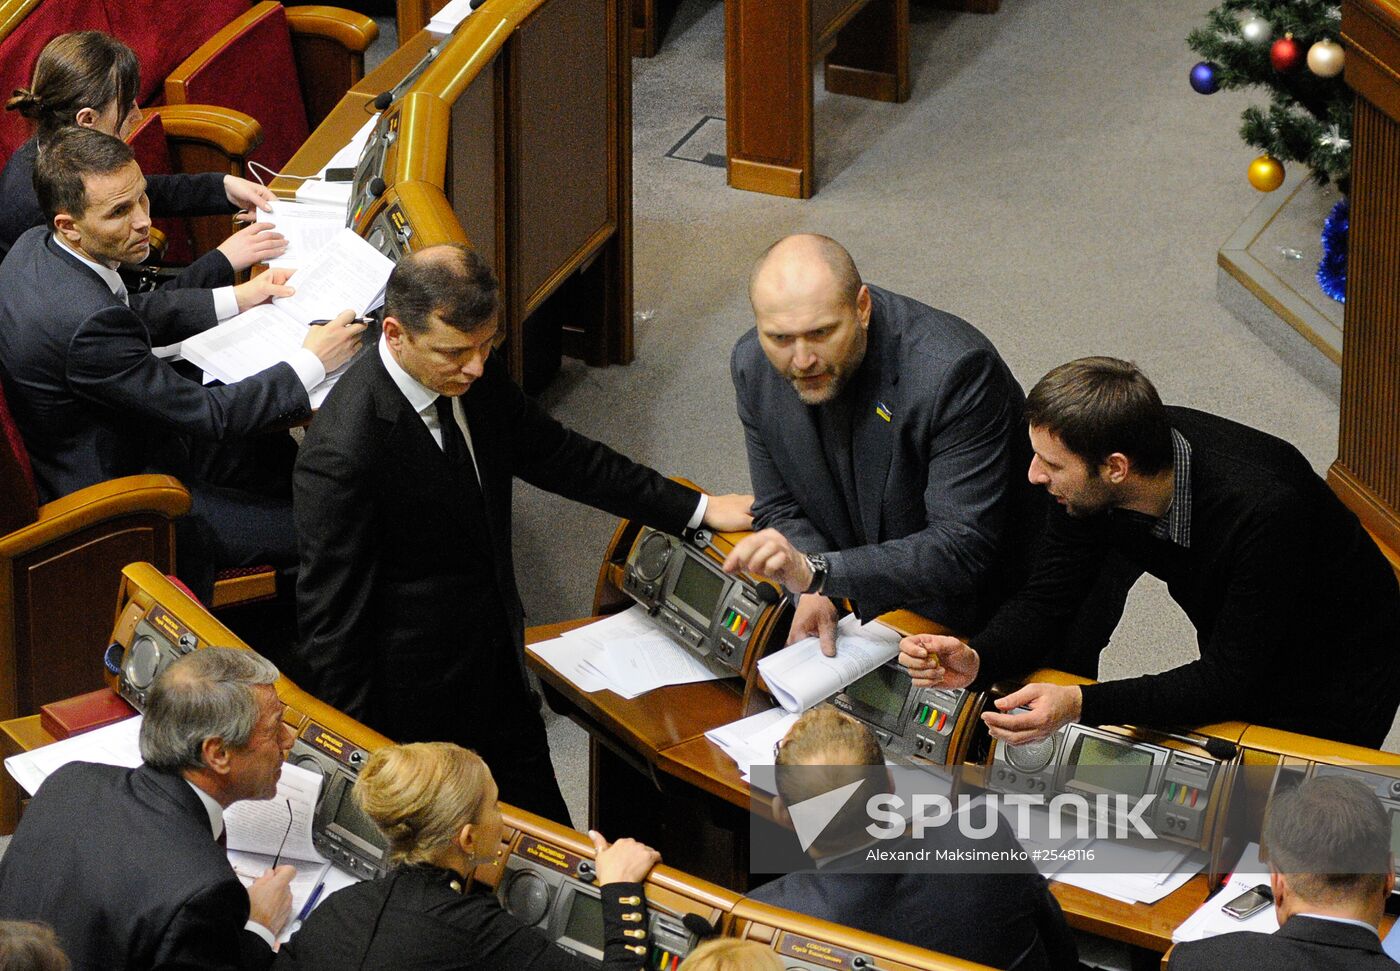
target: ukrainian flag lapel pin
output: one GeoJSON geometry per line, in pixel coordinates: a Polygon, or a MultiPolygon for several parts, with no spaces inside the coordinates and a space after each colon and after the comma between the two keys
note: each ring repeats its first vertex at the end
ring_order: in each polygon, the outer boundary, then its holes
{"type": "Polygon", "coordinates": [[[875,410],[876,415],[886,422],[891,422],[892,418],[892,412],[883,401],[877,403],[875,410]]]}

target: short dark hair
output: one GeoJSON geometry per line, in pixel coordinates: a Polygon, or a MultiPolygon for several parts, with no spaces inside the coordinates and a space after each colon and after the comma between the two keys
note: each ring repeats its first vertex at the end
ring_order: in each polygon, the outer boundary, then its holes
{"type": "Polygon", "coordinates": [[[1134,363],[1110,357],[1086,357],[1058,366],[1045,375],[1027,395],[1025,414],[1030,427],[1045,429],[1063,442],[1065,446],[1096,469],[1115,451],[1128,457],[1136,471],[1150,475],[1172,466],[1173,452],[1170,421],[1154,386],[1134,363]]]}
{"type": "Polygon", "coordinates": [[[0,971],[68,971],[71,965],[54,931],[46,924],[24,921],[0,921],[0,971]]]}
{"type": "Polygon", "coordinates": [[[36,61],[30,87],[15,89],[6,104],[7,109],[16,111],[32,121],[41,135],[76,123],[76,114],[85,107],[99,112],[115,102],[119,107],[119,124],[139,95],[139,64],[133,51],[119,40],[99,31],[89,30],[58,35],[46,44],[36,61]]]}
{"type": "Polygon", "coordinates": [[[391,272],[386,288],[384,314],[397,320],[410,332],[420,334],[428,330],[431,317],[435,314],[451,327],[464,332],[474,331],[484,325],[497,311],[498,283],[491,269],[477,253],[466,245],[454,243],[431,247],[403,258],[391,272]]]}
{"type": "Polygon", "coordinates": [[[80,218],[86,210],[86,177],[93,175],[107,175],[135,162],[135,157],[129,145],[117,138],[89,128],[69,126],[41,138],[33,175],[33,183],[40,206],[50,227],[57,213],[63,212],[80,218]]]}
{"type": "Polygon", "coordinates": [[[1383,889],[1390,866],[1391,823],[1376,794],[1358,779],[1326,774],[1274,795],[1264,821],[1261,842],[1270,866],[1288,877],[1290,888],[1301,897],[1314,903],[1335,904],[1383,889]]]}

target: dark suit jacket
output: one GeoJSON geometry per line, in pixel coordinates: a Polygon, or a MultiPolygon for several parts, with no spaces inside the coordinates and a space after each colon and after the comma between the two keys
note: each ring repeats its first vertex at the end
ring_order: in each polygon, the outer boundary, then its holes
{"type": "Polygon", "coordinates": [[[1203,940],[1179,944],[1173,949],[1168,967],[1172,971],[1234,971],[1241,968],[1259,968],[1271,971],[1395,971],[1400,965],[1385,954],[1375,933],[1357,926],[1295,915],[1276,932],[1269,935],[1245,931],[1230,933],[1203,940]]]}
{"type": "Polygon", "coordinates": [[[213,297],[207,289],[179,289],[132,295],[128,309],[96,274],[74,257],[41,226],[25,232],[0,267],[0,374],[8,401],[29,452],[43,503],[112,477],[152,470],[183,475],[178,444],[186,436],[206,440],[245,435],[302,418],[310,412],[307,395],[290,364],[281,363],[232,386],[205,386],[186,378],[150,352],[153,345],[171,344],[215,324],[213,297]]]}
{"type": "Polygon", "coordinates": [[[150,971],[154,969],[240,969],[268,967],[274,955],[260,937],[244,929],[249,916],[248,896],[211,834],[206,810],[185,779],[144,767],[133,769],[72,762],[51,774],[29,805],[0,864],[0,919],[41,921],[53,926],[76,971],[150,971]]]}
{"type": "MultiPolygon", "coordinates": [[[[428,866],[401,867],[384,879],[362,883],[337,892],[318,907],[280,952],[274,966],[279,971],[527,971],[584,971],[597,966],[573,956],[554,945],[546,936],[505,911],[490,893],[479,888],[463,894],[450,889],[451,872],[428,866]]],[[[608,884],[603,889],[605,971],[640,971],[644,963],[624,948],[630,941],[622,931],[644,923],[623,923],[622,912],[645,912],[645,907],[621,906],[618,897],[644,893],[640,884],[608,884]]]]}
{"type": "Polygon", "coordinates": [[[766,359],[753,329],[738,340],[730,360],[739,414],[745,429],[757,527],[776,527],[803,552],[829,552],[828,595],[853,598],[862,619],[897,608],[911,609],[966,633],[975,630],[1018,579],[1022,557],[1015,546],[1030,530],[1013,525],[1039,508],[1025,476],[1030,454],[1023,419],[1024,395],[990,341],[964,321],[904,297],[871,286],[872,310],[865,362],[841,395],[853,397],[852,449],[862,530],[848,532],[842,499],[824,458],[815,413],[766,359]]]}
{"type": "MultiPolygon", "coordinates": [[[[46,224],[33,184],[33,172],[37,154],[38,138],[31,138],[20,146],[10,158],[0,176],[0,260],[23,233],[32,227],[46,224]]],[[[153,216],[190,216],[232,213],[235,209],[227,200],[221,173],[203,173],[192,175],[147,175],[147,191],[153,216]]]]}
{"type": "MultiPolygon", "coordinates": [[[[974,962],[1019,971],[1077,971],[1079,963],[1076,943],[1044,878],[1026,865],[1024,872],[956,872],[952,869],[938,872],[879,872],[916,864],[865,863],[859,850],[821,869],[792,872],[753,890],[749,896],[762,902],[974,962]]],[[[929,830],[922,839],[877,844],[882,850],[924,849],[934,852],[973,849],[975,844],[950,825],[929,830]]],[[[986,840],[976,841],[976,850],[1021,850],[1004,821],[986,840]]]]}
{"type": "Polygon", "coordinates": [[[297,594],[302,684],[317,697],[401,740],[442,736],[444,717],[468,717],[466,699],[489,704],[492,674],[501,658],[518,666],[523,658],[523,610],[516,588],[511,546],[511,491],[516,477],[545,490],[677,533],[693,514],[698,494],[560,425],[524,395],[495,354],[463,399],[485,499],[485,524],[465,506],[463,483],[427,428],[387,373],[378,348],[369,348],[340,379],[306,434],[294,473],[294,508],[300,554],[297,594]]]}

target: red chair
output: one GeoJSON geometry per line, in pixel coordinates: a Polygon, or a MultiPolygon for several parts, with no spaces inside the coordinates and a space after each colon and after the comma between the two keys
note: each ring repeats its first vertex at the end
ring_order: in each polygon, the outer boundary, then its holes
{"type": "Polygon", "coordinates": [[[363,76],[364,52],[378,35],[377,25],[367,16],[333,7],[309,6],[285,8],[272,0],[264,0],[214,35],[165,77],[165,99],[170,105],[209,104],[235,109],[260,121],[265,139],[252,159],[278,172],[347,90],[363,76]]]}
{"type": "MultiPolygon", "coordinates": [[[[0,721],[38,713],[39,706],[103,687],[103,661],[125,565],[146,560],[168,574],[176,564],[174,520],[190,511],[190,494],[175,477],[154,474],[120,477],[86,488],[39,506],[32,468],[19,432],[0,389],[0,721]]],[[[275,572],[266,567],[219,573],[211,607],[231,606],[275,595],[275,572]]]]}

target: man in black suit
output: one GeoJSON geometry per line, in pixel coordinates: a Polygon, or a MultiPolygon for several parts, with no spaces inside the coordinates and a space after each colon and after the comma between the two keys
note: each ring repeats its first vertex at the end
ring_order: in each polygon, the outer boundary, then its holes
{"type": "Polygon", "coordinates": [[[1019,577],[1022,543],[1032,536],[1041,505],[1020,473],[1029,454],[1024,437],[1022,390],[990,341],[964,320],[863,282],[847,250],[828,237],[803,234],[779,240],[754,267],[749,290],[756,326],[739,339],[730,358],[739,414],[744,426],[759,532],[737,544],[724,566],[769,575],[800,595],[789,640],[818,634],[827,654],[834,654],[835,599],[850,598],[863,620],[899,607],[914,610],[961,632],[976,632],[1019,577]]]}
{"type": "Polygon", "coordinates": [[[77,762],[61,767],[46,779],[27,808],[0,864],[0,918],[41,921],[53,926],[76,971],[149,971],[162,968],[259,969],[271,965],[274,941],[290,917],[292,867],[284,865],[264,874],[245,890],[222,849],[224,809],[242,799],[271,799],[295,735],[282,718],[284,708],[273,686],[279,674],[270,662],[248,650],[208,648],[181,658],[160,674],[152,687],[139,736],[143,765],[137,769],[77,762]]]}
{"type": "Polygon", "coordinates": [[[795,827],[817,869],[791,872],[750,892],[759,901],[982,964],[1025,971],[1073,971],[1079,967],[1076,943],[1046,882],[1029,864],[998,864],[999,872],[982,872],[969,865],[872,861],[870,851],[925,853],[923,860],[955,859],[974,850],[1023,858],[1024,852],[1003,819],[985,838],[973,841],[952,822],[929,828],[920,836],[877,840],[870,835],[869,799],[894,791],[881,747],[868,726],[828,705],[808,710],[789,730],[776,754],[777,813],[852,786],[857,787],[817,835],[795,827]]]}
{"type": "Polygon", "coordinates": [[[1274,797],[1267,812],[1261,844],[1268,857],[1271,888],[1280,929],[1271,935],[1242,931],[1178,945],[1170,952],[1169,971],[1231,971],[1245,967],[1267,968],[1271,971],[1394,971],[1400,966],[1382,951],[1378,930],[1395,880],[1391,844],[1391,824],[1375,793],[1357,779],[1322,775],[1274,797]]]}
{"type": "Polygon", "coordinates": [[[704,496],[563,427],[527,398],[492,351],[499,338],[495,279],[480,257],[463,246],[438,246],[400,260],[387,283],[383,334],[376,352],[364,354],[341,378],[310,427],[299,454],[294,479],[296,529],[301,553],[297,589],[300,669],[294,675],[312,693],[399,742],[444,740],[475,749],[491,767],[505,801],[564,823],[569,818],[554,775],[538,700],[528,687],[523,664],[523,610],[516,586],[511,547],[511,493],[514,479],[674,533],[702,524],[721,530],[749,527],[748,496],[704,496]]]}
{"type": "Polygon", "coordinates": [[[1369,747],[1382,745],[1400,704],[1400,590],[1394,572],[1359,522],[1295,448],[1278,438],[1218,416],[1163,404],[1151,382],[1129,361],[1091,356],[1053,368],[1030,392],[1026,408],[1034,454],[1027,476],[1057,499],[1027,582],[968,643],[940,635],[916,635],[901,641],[901,660],[918,684],[956,688],[1020,676],[1047,663],[1110,555],[1159,578],[1196,627],[1200,658],[1162,673],[1079,686],[1032,683],[1000,699],[982,717],[992,735],[1013,746],[1045,737],[1072,720],[1090,724],[1193,725],[1235,719],[1369,747]],[[1337,649],[1318,648],[1319,636],[1337,649]]]}
{"type": "Polygon", "coordinates": [[[35,183],[50,224],[26,231],[0,266],[0,380],[30,456],[42,503],[115,476],[162,471],[180,477],[192,491],[193,512],[181,522],[181,573],[201,595],[210,592],[213,567],[295,562],[289,487],[292,444],[285,434],[254,442],[245,437],[299,420],[309,414],[308,390],[352,355],[364,325],[352,323],[349,311],[325,327],[315,327],[289,359],[232,386],[206,386],[185,377],[152,353],[152,345],[169,345],[270,298],[290,294],[283,271],[268,272],[241,286],[221,290],[183,289],[129,295],[114,268],[146,256],[150,223],[140,169],[124,142],[91,129],[70,126],[46,140],[35,170],[35,183]]]}

